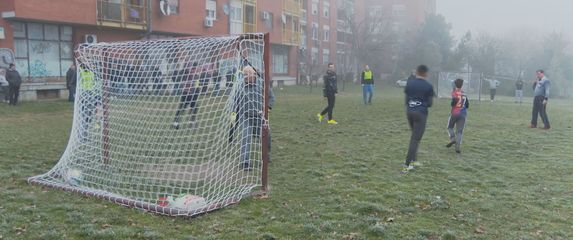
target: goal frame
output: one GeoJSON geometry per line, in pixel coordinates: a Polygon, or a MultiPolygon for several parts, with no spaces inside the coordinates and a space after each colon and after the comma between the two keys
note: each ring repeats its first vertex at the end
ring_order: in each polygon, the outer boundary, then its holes
{"type": "MultiPolygon", "coordinates": [[[[237,40],[239,44],[241,40],[259,40],[263,41],[263,62],[264,73],[262,77],[264,81],[263,108],[263,119],[261,141],[262,164],[261,171],[261,183],[260,190],[251,192],[241,197],[228,198],[220,202],[204,206],[198,209],[186,210],[159,205],[120,196],[106,191],[88,188],[77,187],[62,183],[55,183],[42,181],[38,180],[37,176],[28,178],[29,184],[42,186],[66,191],[82,195],[89,197],[93,197],[109,201],[113,203],[133,208],[138,208],[153,213],[165,215],[189,217],[216,210],[229,205],[238,203],[242,198],[258,196],[265,197],[269,194],[268,174],[269,156],[269,113],[268,109],[270,85],[270,60],[271,56],[270,33],[247,33],[245,34],[240,34],[237,40]]],[[[103,140],[102,159],[107,166],[110,162],[108,118],[109,98],[109,91],[104,91],[102,98],[102,116],[103,120],[102,133],[103,140]]],[[[225,37],[225,35],[206,35],[204,36],[183,37],[175,38],[180,40],[212,37],[225,37]]],[[[109,90],[110,86],[110,79],[104,79],[103,86],[104,90],[109,90]]],[[[259,68],[255,70],[259,73],[259,68]]],[[[151,40],[141,40],[144,41],[153,41],[151,40]]],[[[76,58],[76,65],[78,59],[76,58]]]]}

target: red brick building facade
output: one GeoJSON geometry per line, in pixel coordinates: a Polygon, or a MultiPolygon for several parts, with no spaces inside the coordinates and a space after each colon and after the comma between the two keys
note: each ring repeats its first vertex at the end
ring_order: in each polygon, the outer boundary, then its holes
{"type": "Polygon", "coordinates": [[[365,11],[371,11],[373,6],[379,6],[383,9],[405,8],[415,25],[421,23],[428,12],[435,12],[435,0],[192,0],[31,0],[2,0],[0,7],[0,48],[7,48],[13,50],[17,67],[24,77],[26,83],[60,84],[61,89],[64,81],[65,72],[73,60],[73,51],[78,45],[87,42],[107,42],[188,36],[235,34],[250,32],[271,32],[271,69],[273,80],[279,83],[294,84],[298,76],[321,72],[328,62],[339,62],[340,51],[339,47],[344,45],[337,36],[339,20],[336,13],[342,8],[352,7],[355,17],[363,16],[365,11]]]}
{"type": "Polygon", "coordinates": [[[299,71],[303,82],[309,81],[309,77],[315,79],[324,72],[328,63],[335,63],[336,57],[336,41],[337,37],[336,32],[337,25],[336,8],[337,0],[303,0],[302,8],[301,35],[301,40],[299,54],[299,71]]]}
{"type": "MultiPolygon", "coordinates": [[[[38,0],[3,0],[0,6],[0,27],[4,34],[0,38],[0,48],[7,48],[14,51],[17,68],[24,77],[24,83],[51,85],[43,88],[63,88],[65,72],[73,60],[73,50],[80,44],[87,42],[109,42],[187,36],[220,35],[233,33],[256,32],[270,32],[272,54],[271,65],[273,79],[280,82],[294,83],[297,70],[297,52],[300,39],[300,0],[196,0],[192,1],[180,0],[56,0],[52,1],[38,0]]],[[[23,98],[36,99],[42,95],[27,97],[23,98]]]]}

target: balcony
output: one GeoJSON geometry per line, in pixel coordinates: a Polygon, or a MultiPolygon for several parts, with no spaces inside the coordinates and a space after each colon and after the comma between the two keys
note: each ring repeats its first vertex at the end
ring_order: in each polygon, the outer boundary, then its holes
{"type": "Polygon", "coordinates": [[[301,43],[301,36],[300,32],[291,30],[283,30],[283,34],[282,35],[283,37],[282,42],[284,45],[299,46],[301,43]]]}
{"type": "Polygon", "coordinates": [[[294,16],[300,16],[302,8],[302,5],[300,0],[284,0],[283,11],[284,12],[294,16]]]}
{"type": "Polygon", "coordinates": [[[244,33],[253,33],[257,32],[257,28],[256,24],[244,23],[243,26],[244,33]]]}
{"type": "Polygon", "coordinates": [[[253,33],[257,32],[257,9],[256,0],[243,0],[243,32],[246,33],[253,33]]]}
{"type": "Polygon", "coordinates": [[[97,0],[97,19],[98,25],[112,27],[146,30],[147,26],[147,7],[146,0],[133,1],[123,0],[97,0]],[[135,2],[139,4],[131,4],[135,2]]]}

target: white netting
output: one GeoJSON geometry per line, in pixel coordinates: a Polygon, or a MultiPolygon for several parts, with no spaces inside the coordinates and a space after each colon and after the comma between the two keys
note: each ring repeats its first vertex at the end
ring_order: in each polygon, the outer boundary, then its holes
{"type": "Polygon", "coordinates": [[[97,196],[122,204],[170,215],[191,215],[215,209],[236,202],[262,185],[263,163],[263,125],[267,126],[264,116],[264,71],[263,54],[265,45],[263,34],[250,35],[110,43],[101,43],[80,47],[76,53],[78,66],[77,74],[78,80],[72,132],[66,151],[54,168],[45,174],[30,178],[32,182],[97,196]],[[252,65],[256,72],[245,69],[252,65]]]}
{"type": "Polygon", "coordinates": [[[481,85],[481,80],[482,74],[473,72],[439,72],[438,81],[438,97],[443,98],[450,98],[452,91],[454,87],[454,81],[459,78],[464,80],[463,90],[468,97],[472,99],[479,99],[480,92],[482,94],[483,89],[480,89],[481,85]]]}

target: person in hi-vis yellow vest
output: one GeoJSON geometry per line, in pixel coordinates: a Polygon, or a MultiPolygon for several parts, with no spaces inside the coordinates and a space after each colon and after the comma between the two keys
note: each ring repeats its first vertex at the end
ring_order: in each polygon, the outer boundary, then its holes
{"type": "MultiPolygon", "coordinates": [[[[94,73],[88,68],[83,64],[81,64],[79,70],[79,77],[80,97],[79,97],[81,109],[81,113],[82,127],[80,137],[80,141],[85,142],[88,137],[88,133],[91,122],[92,122],[98,106],[101,106],[101,82],[98,82],[96,77],[94,73]]],[[[95,129],[99,128],[99,123],[96,123],[95,129]]]]}
{"type": "Polygon", "coordinates": [[[369,65],[365,65],[365,70],[362,72],[361,77],[361,82],[363,89],[363,96],[364,104],[366,105],[370,105],[372,101],[373,93],[374,79],[374,75],[372,71],[370,70],[369,65]]]}

